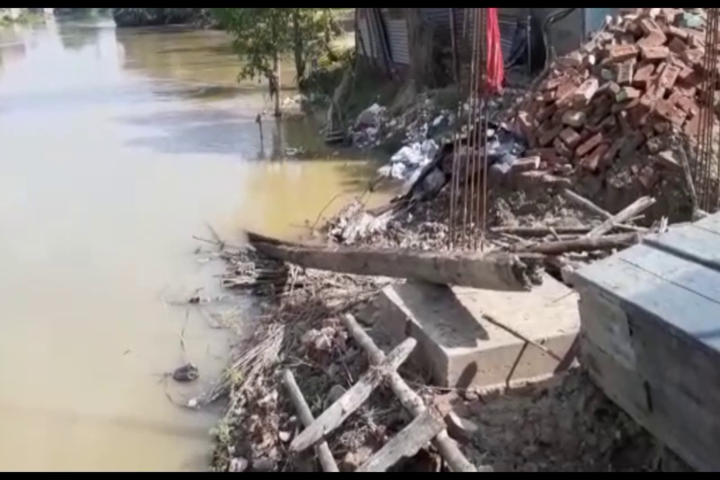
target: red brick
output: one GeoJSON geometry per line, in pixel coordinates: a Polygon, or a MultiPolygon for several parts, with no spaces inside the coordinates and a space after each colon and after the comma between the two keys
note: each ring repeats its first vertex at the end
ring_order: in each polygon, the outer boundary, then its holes
{"type": "Polygon", "coordinates": [[[696,115],[685,122],[684,126],[684,130],[687,135],[693,138],[697,138],[699,131],[699,124],[700,116],[696,115]]]}
{"type": "Polygon", "coordinates": [[[658,84],[661,88],[668,89],[672,88],[675,84],[681,70],[678,66],[671,64],[666,64],[658,80],[658,84]]]}
{"type": "Polygon", "coordinates": [[[632,87],[623,87],[620,91],[615,98],[616,102],[623,102],[631,100],[638,99],[641,95],[640,91],[632,87]]]}
{"type": "Polygon", "coordinates": [[[668,100],[670,102],[680,107],[684,111],[691,116],[698,115],[699,113],[699,108],[696,102],[690,98],[682,94],[678,91],[675,91],[668,100]]]}
{"type": "Polygon", "coordinates": [[[582,127],[587,120],[586,114],[584,112],[571,110],[564,113],[562,117],[562,123],[569,126],[577,128],[582,127]]]}
{"type": "Polygon", "coordinates": [[[582,144],[575,150],[575,154],[579,157],[583,157],[596,147],[602,142],[603,138],[603,134],[600,132],[594,135],[587,140],[582,144]]]}
{"type": "Polygon", "coordinates": [[[579,163],[581,167],[589,171],[594,172],[600,168],[603,157],[611,147],[607,143],[602,143],[595,148],[591,153],[580,160],[579,163]]]}
{"type": "Polygon", "coordinates": [[[638,48],[633,45],[620,45],[611,47],[608,51],[608,59],[612,62],[623,62],[629,60],[635,59],[638,54],[638,48]]]}
{"type": "Polygon", "coordinates": [[[540,166],[541,160],[539,156],[533,156],[517,159],[511,166],[511,171],[516,172],[528,171],[533,170],[538,170],[540,166]]]}
{"type": "Polygon", "coordinates": [[[680,54],[689,48],[688,45],[679,38],[676,37],[672,39],[668,45],[668,48],[673,52],[680,54]]]}
{"type": "Polygon", "coordinates": [[[687,62],[688,66],[691,66],[695,68],[701,68],[704,54],[704,51],[699,49],[689,49],[682,52],[681,58],[687,62]]]}
{"type": "Polygon", "coordinates": [[[569,104],[572,97],[573,92],[578,88],[581,82],[576,78],[572,78],[567,80],[558,86],[556,94],[556,103],[558,106],[562,106],[566,104],[569,104]]]}
{"type": "Polygon", "coordinates": [[[645,89],[649,81],[652,77],[656,67],[653,63],[645,63],[639,65],[634,74],[633,79],[633,83],[637,86],[645,89]]]}
{"type": "Polygon", "coordinates": [[[552,104],[540,109],[536,114],[535,117],[538,122],[543,122],[547,119],[551,117],[555,112],[557,107],[552,104]]]}
{"type": "Polygon", "coordinates": [[[640,50],[642,58],[648,60],[662,60],[667,58],[669,54],[669,50],[668,47],[641,47],[640,50]]]}
{"type": "Polygon", "coordinates": [[[667,42],[667,37],[661,32],[656,32],[658,33],[653,33],[644,37],[635,43],[639,47],[657,47],[662,46],[667,42]]]}
{"type": "Polygon", "coordinates": [[[553,146],[558,155],[564,158],[568,158],[568,159],[572,157],[572,151],[558,138],[553,139],[553,146]]]}
{"type": "Polygon", "coordinates": [[[615,140],[602,157],[601,162],[601,168],[608,168],[613,164],[616,157],[621,148],[625,142],[625,138],[620,138],[615,140]]]}
{"type": "Polygon", "coordinates": [[[619,103],[614,103],[611,109],[611,113],[615,114],[629,110],[637,106],[640,102],[640,98],[636,98],[631,100],[619,103]]]}
{"type": "Polygon", "coordinates": [[[547,130],[540,134],[538,141],[539,145],[542,147],[546,146],[552,142],[557,136],[561,131],[563,127],[559,126],[547,130]]]}
{"type": "Polygon", "coordinates": [[[670,102],[666,100],[657,100],[655,107],[655,112],[663,118],[679,126],[682,125],[687,115],[684,111],[676,107],[670,102]]]}
{"type": "Polygon", "coordinates": [[[576,131],[571,128],[565,128],[559,133],[558,138],[560,138],[565,145],[572,149],[580,143],[581,137],[576,131]]]}
{"type": "Polygon", "coordinates": [[[572,103],[576,105],[585,106],[590,102],[597,91],[599,87],[598,79],[594,78],[590,78],[581,84],[573,94],[572,103]]]}
{"type": "Polygon", "coordinates": [[[541,87],[542,90],[550,90],[555,89],[567,80],[565,76],[558,76],[560,77],[552,78],[550,79],[545,82],[544,83],[541,87]]]}
{"type": "Polygon", "coordinates": [[[688,36],[688,32],[681,28],[671,25],[670,25],[667,30],[669,34],[673,36],[682,40],[687,40],[689,35],[688,36]]]}
{"type": "Polygon", "coordinates": [[[526,151],[526,154],[528,157],[539,156],[542,161],[552,165],[558,163],[560,160],[559,156],[555,149],[547,147],[545,148],[538,148],[526,151]]]}
{"type": "Polygon", "coordinates": [[[639,21],[640,26],[645,34],[645,35],[658,34],[662,34],[662,30],[655,20],[651,18],[644,18],[639,21]]]}
{"type": "MultiPolygon", "coordinates": [[[[670,124],[668,122],[662,121],[657,121],[653,123],[653,129],[658,135],[662,135],[666,133],[670,128],[670,124]]],[[[646,135],[646,138],[651,138],[650,136],[646,135]]],[[[682,122],[679,124],[682,125],[682,122]]]]}

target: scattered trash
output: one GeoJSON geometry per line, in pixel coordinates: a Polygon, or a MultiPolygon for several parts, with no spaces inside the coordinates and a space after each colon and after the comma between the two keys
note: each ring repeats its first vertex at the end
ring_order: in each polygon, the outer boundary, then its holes
{"type": "Polygon", "coordinates": [[[176,382],[185,383],[191,382],[197,380],[199,377],[199,370],[193,363],[189,363],[185,365],[178,368],[173,372],[172,377],[176,382]]]}

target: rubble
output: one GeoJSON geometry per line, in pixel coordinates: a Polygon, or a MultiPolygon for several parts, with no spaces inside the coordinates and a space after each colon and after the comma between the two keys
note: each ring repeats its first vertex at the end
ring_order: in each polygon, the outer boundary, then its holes
{"type": "Polygon", "coordinates": [[[659,199],[653,217],[668,215],[671,220],[687,220],[693,207],[679,159],[692,148],[697,131],[700,108],[704,25],[695,9],[631,9],[612,20],[583,48],[557,60],[551,67],[547,78],[523,99],[512,125],[527,138],[529,149],[525,156],[540,156],[539,170],[556,175],[570,176],[581,194],[610,211],[618,210],[640,196],[651,194],[659,199]]]}

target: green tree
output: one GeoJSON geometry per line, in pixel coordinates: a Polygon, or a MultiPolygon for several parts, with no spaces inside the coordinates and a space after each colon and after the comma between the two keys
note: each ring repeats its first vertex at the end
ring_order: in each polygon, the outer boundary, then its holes
{"type": "Polygon", "coordinates": [[[280,79],[280,62],[282,53],[293,52],[296,71],[296,84],[302,89],[308,60],[327,48],[333,32],[332,27],[333,18],[330,9],[306,8],[212,8],[212,12],[222,27],[234,36],[233,47],[244,61],[239,78],[266,78],[269,84],[271,96],[275,96],[275,116],[281,116],[279,93],[280,79]]]}

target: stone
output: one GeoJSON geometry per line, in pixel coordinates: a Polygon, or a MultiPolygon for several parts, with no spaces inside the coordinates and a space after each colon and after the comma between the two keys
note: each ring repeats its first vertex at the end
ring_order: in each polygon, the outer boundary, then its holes
{"type": "Polygon", "coordinates": [[[456,411],[452,410],[445,416],[445,420],[447,427],[448,434],[454,439],[462,443],[470,443],[476,435],[480,432],[479,426],[474,422],[466,418],[461,417],[456,411]]]}

